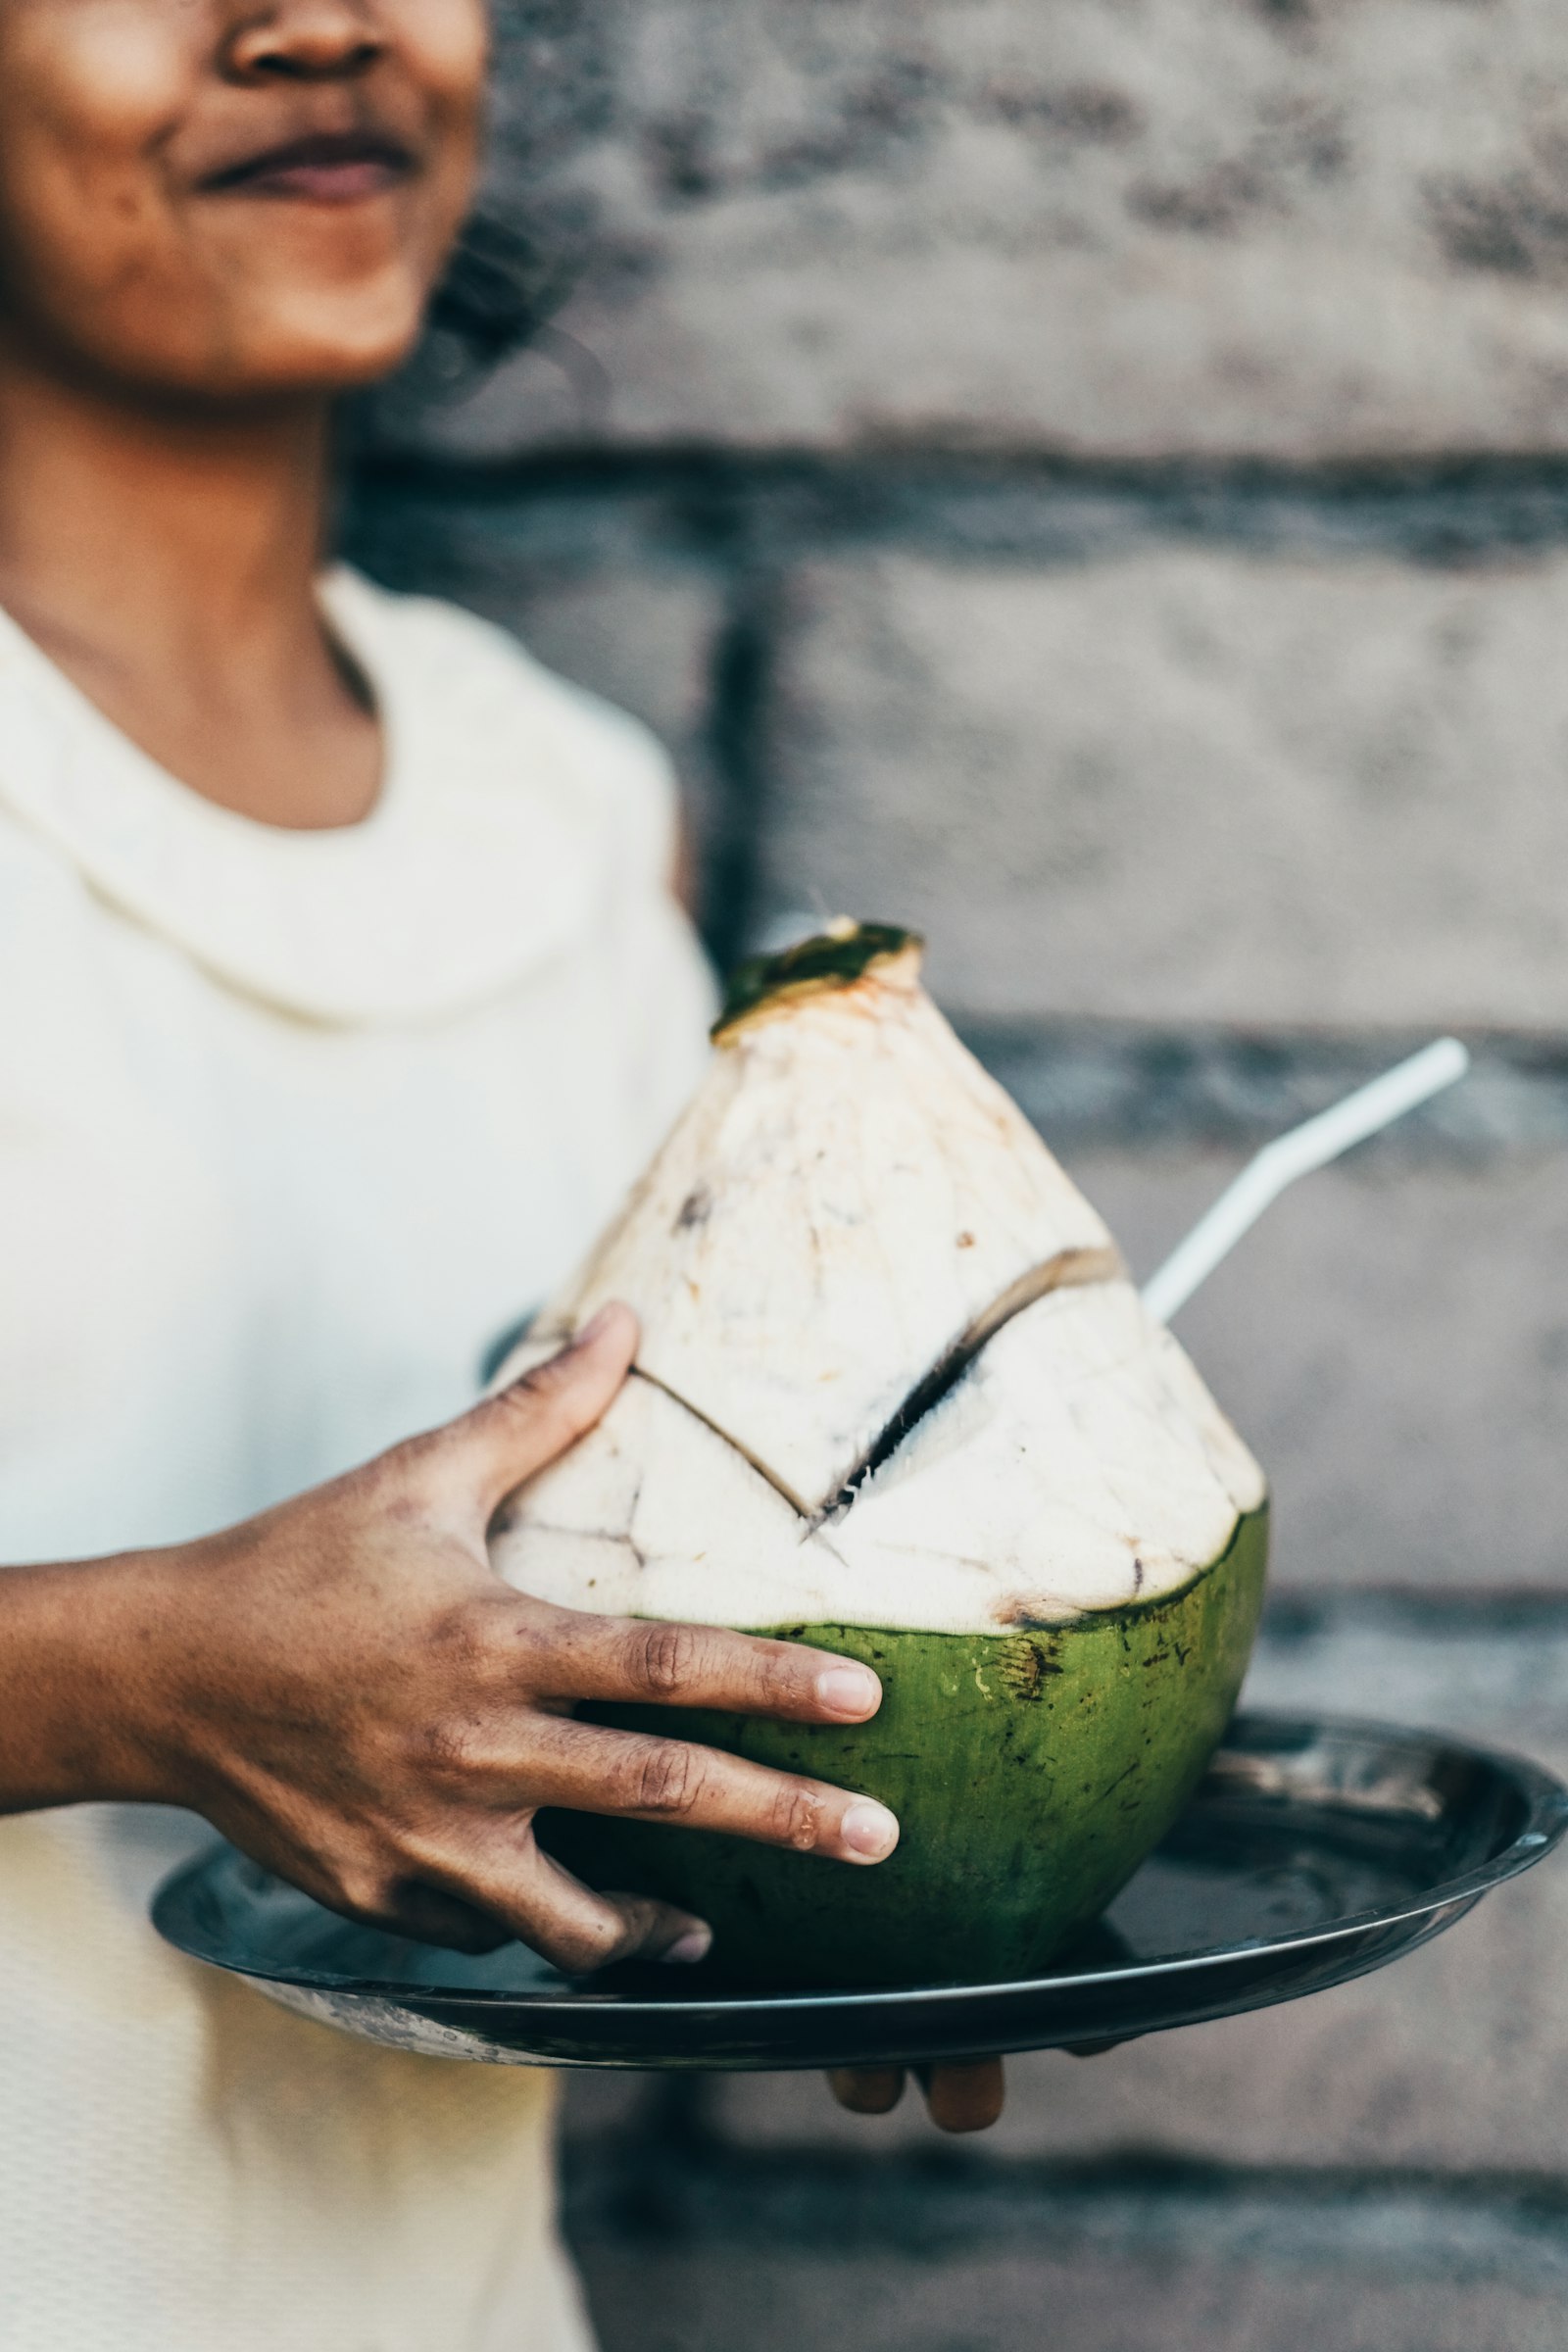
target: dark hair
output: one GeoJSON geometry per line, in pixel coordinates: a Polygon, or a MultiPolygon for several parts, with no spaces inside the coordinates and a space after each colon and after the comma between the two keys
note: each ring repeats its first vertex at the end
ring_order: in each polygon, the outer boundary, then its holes
{"type": "Polygon", "coordinates": [[[461,396],[478,379],[531,340],[570,292],[570,268],[561,259],[551,261],[525,233],[488,214],[478,213],[467,220],[429,307],[426,337],[408,371],[420,392],[461,396]]]}
{"type": "Polygon", "coordinates": [[[548,261],[542,247],[520,229],[489,213],[476,213],[466,223],[427,309],[424,333],[411,358],[390,379],[346,396],[336,410],[336,460],[351,506],[354,480],[384,463],[401,463],[412,453],[428,460],[422,427],[432,412],[463,401],[514,353],[552,334],[549,319],[570,292],[574,273],[565,259],[548,261]]]}

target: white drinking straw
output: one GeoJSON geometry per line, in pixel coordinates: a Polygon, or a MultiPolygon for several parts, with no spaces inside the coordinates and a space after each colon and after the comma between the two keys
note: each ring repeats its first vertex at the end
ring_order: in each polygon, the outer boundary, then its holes
{"type": "Polygon", "coordinates": [[[1463,1043],[1449,1036],[1432,1044],[1340,1102],[1263,1147],[1142,1290],[1143,1303],[1156,1320],[1167,1324],[1270,1204],[1295,1180],[1325,1165],[1465,1076],[1471,1059],[1463,1043]]]}

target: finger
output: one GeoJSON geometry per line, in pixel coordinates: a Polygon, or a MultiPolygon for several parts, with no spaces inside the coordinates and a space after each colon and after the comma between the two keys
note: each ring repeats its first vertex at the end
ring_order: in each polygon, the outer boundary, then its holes
{"type": "Polygon", "coordinates": [[[506,1495],[564,1452],[600,1419],[625,1381],[638,1342],[638,1322],[628,1307],[612,1303],[593,1319],[567,1348],[532,1368],[437,1435],[439,1462],[465,1505],[476,1504],[486,1522],[506,1495]]]}
{"type": "Polygon", "coordinates": [[[696,1625],[605,1617],[562,1609],[552,1611],[545,1641],[530,1651],[533,1686],[542,1696],[680,1705],[805,1722],[862,1722],[877,1712],[883,1691],[878,1676],[859,1661],[799,1644],[696,1625]]]}
{"type": "Polygon", "coordinates": [[[931,2118],[938,2128],[953,2134],[986,2130],[998,2121],[1004,2105],[1004,2082],[1003,2061],[999,2057],[961,2063],[945,2062],[918,2071],[931,2118]]]}
{"type": "Polygon", "coordinates": [[[592,1891],[528,1837],[501,1840],[480,1857],[453,1865],[452,1889],[460,1901],[478,1910],[568,1975],[589,1974],[613,1963],[635,1958],[691,1964],[705,1957],[711,1944],[711,1930],[693,1914],[637,1894],[592,1891]]]}
{"type": "Polygon", "coordinates": [[[852,2112],[866,2115],[881,2115],[891,2112],[900,2103],[905,2087],[905,2069],[891,2066],[878,2068],[831,2069],[827,2079],[834,2097],[840,2105],[852,2112]]]}
{"type": "Polygon", "coordinates": [[[661,1739],[560,1719],[536,1726],[527,1754],[527,1803],[723,1833],[762,1843],[864,1865],[881,1862],[895,1849],[900,1832],[897,1818],[877,1800],[802,1776],[786,1774],[699,1743],[661,1739]]]}

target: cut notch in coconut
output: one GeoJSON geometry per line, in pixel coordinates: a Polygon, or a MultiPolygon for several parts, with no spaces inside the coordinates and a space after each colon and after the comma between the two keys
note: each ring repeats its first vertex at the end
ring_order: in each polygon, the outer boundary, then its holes
{"type": "MultiPolygon", "coordinates": [[[[1240,1519],[1263,1501],[1262,1476],[1169,1335],[1148,1318],[1129,1283],[1051,1293],[1008,1321],[827,1524],[800,1516],[754,1465],[667,1393],[634,1372],[598,1428],[506,1503],[491,1531],[492,1561],[508,1582],[563,1606],[760,1631],[830,1623],[943,1633],[1004,1634],[1167,1597],[1223,1555],[1240,1519]]],[[[517,1352],[503,1377],[516,1377],[549,1351],[535,1344],[517,1352]]]]}
{"type": "Polygon", "coordinates": [[[848,1476],[837,1496],[815,1515],[819,1524],[844,1515],[863,1484],[892,1459],[960,1380],[991,1339],[1026,1308],[1058,1290],[1088,1287],[1119,1279],[1125,1272],[1114,1250],[1077,1249],[1063,1250],[1044,1265],[1030,1270],[991,1304],[950,1348],[926,1375],[919,1380],[848,1476]]]}

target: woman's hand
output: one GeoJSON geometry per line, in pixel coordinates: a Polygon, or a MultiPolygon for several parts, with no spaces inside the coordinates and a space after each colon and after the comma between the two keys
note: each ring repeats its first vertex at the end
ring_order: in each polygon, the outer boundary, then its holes
{"type": "MultiPolygon", "coordinates": [[[[963,2133],[988,2129],[1000,2119],[1004,2101],[1004,2061],[999,2057],[962,2062],[943,2062],[915,2069],[933,2123],[950,2133],[963,2133]]],[[[902,2066],[833,2070],[828,2078],[835,2099],[853,2113],[878,2116],[893,2111],[904,2094],[906,2071],[902,2066]]]]}
{"type": "MultiPolygon", "coordinates": [[[[706,1924],[646,1897],[589,1890],[536,1844],[534,1813],[553,1805],[719,1830],[861,1865],[892,1852],[899,1826],[875,1801],[695,1745],[575,1722],[577,1700],[630,1698],[830,1723],[868,1720],[882,1696],[870,1668],[832,1654],[718,1630],[600,1617],[561,1609],[514,1592],[490,1570],[484,1533],[500,1500],[592,1427],[622,1384],[637,1341],[632,1315],[612,1308],[571,1348],[463,1417],[253,1521],[186,1547],[0,1574],[0,1813],[109,1796],[198,1809],[238,1846],[340,1913],[417,1938],[479,1952],[515,1936],[571,1972],[635,1955],[694,1962],[710,1947],[706,1924]]],[[[918,2069],[934,2121],[949,2132],[983,2129],[1002,2109],[1001,2061],[918,2069]]],[[[834,2074],[835,2095],[858,2113],[885,2113],[903,2093],[902,2068],[834,2074]]]]}
{"type": "MultiPolygon", "coordinates": [[[[1001,2118],[1005,2094],[1004,2059],[997,2057],[940,2063],[914,2068],[932,2119],[944,2132],[961,2133],[987,2129],[1001,2118]]],[[[851,2112],[878,2116],[893,2111],[904,2094],[906,2069],[890,2067],[834,2070],[828,2079],[835,2097],[851,2112]]],[[[1081,2059],[1098,2056],[1123,2045],[1119,2037],[1063,2045],[1064,2054],[1081,2059]]]]}
{"type": "MultiPolygon", "coordinates": [[[[484,1531],[502,1497],[568,1447],[604,1411],[625,1377],[637,1337],[630,1312],[611,1308],[574,1348],[452,1424],[232,1531],[186,1548],[35,1576],[77,1585],[77,1615],[94,1614],[97,1660],[89,1688],[116,1717],[74,1794],[111,1794],[193,1806],[247,1852],[337,1911],[412,1936],[479,1951],[516,1936],[567,1971],[638,1955],[694,1961],[710,1940],[705,1924],[649,1898],[590,1891],[538,1847],[532,1826],[539,1807],[565,1807],[728,1832],[862,1866],[882,1859],[898,1840],[895,1817],[874,1801],[706,1748],[574,1722],[579,1699],[652,1700],[814,1722],[861,1721],[876,1712],[881,1686],[862,1664],[799,1646],[716,1630],[581,1615],[514,1592],[489,1568],[484,1531]],[[99,1607],[80,1584],[100,1573],[99,1607]]],[[[20,1801],[61,1801],[48,1788],[20,1801]]]]}

